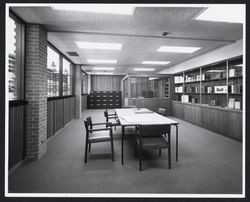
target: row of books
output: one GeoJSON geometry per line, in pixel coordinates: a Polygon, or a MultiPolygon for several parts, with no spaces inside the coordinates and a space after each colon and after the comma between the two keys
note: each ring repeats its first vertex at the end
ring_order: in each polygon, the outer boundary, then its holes
{"type": "Polygon", "coordinates": [[[229,98],[228,104],[228,108],[235,109],[241,110],[239,109],[241,109],[241,102],[240,101],[236,101],[235,98],[229,98]]]}
{"type": "Polygon", "coordinates": [[[228,88],[228,92],[234,94],[239,94],[243,93],[243,86],[240,84],[231,84],[233,85],[229,85],[228,88]]]}
{"type": "Polygon", "coordinates": [[[242,76],[242,69],[240,68],[235,68],[233,69],[229,69],[229,77],[235,77],[242,76]]]}

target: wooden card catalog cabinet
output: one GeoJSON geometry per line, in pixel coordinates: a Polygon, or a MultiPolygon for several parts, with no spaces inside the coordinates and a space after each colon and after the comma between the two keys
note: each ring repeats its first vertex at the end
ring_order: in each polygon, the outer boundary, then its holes
{"type": "Polygon", "coordinates": [[[170,80],[171,79],[167,78],[165,80],[165,98],[170,98],[170,80]]]}

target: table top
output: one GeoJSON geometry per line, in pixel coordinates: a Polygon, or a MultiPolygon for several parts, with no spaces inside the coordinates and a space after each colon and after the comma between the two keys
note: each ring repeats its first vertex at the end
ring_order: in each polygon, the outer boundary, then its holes
{"type": "Polygon", "coordinates": [[[170,124],[174,125],[178,124],[178,122],[172,119],[166,117],[154,112],[149,110],[145,108],[139,108],[141,109],[133,108],[127,108],[125,109],[115,109],[117,115],[122,126],[144,125],[151,125],[156,124],[154,125],[161,124],[170,124]]]}

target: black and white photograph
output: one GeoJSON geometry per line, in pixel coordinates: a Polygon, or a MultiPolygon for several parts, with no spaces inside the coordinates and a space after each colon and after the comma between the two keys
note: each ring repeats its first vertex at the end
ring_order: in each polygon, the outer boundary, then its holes
{"type": "Polygon", "coordinates": [[[246,129],[246,4],[204,4],[132,4],[112,3],[108,4],[88,3],[5,3],[5,88],[4,197],[64,197],[173,198],[246,198],[246,129]]]}

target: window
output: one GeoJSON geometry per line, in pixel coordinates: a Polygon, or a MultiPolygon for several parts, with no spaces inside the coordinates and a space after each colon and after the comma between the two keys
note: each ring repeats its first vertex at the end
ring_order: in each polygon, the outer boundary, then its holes
{"type": "Polygon", "coordinates": [[[170,79],[166,77],[159,77],[155,76],[149,77],[138,77],[135,76],[131,77],[131,97],[134,98],[170,98],[170,90],[169,92],[170,86],[170,79]]]}
{"type": "Polygon", "coordinates": [[[13,18],[9,17],[8,22],[8,58],[9,62],[8,67],[8,72],[9,94],[9,100],[15,100],[22,99],[23,97],[23,59],[22,55],[23,51],[23,25],[13,18]]]}
{"type": "Polygon", "coordinates": [[[48,54],[47,61],[47,70],[48,74],[47,83],[47,93],[48,97],[59,96],[59,88],[60,76],[60,72],[59,63],[60,57],[58,53],[48,46],[47,49],[47,56],[48,54]]]}
{"type": "Polygon", "coordinates": [[[62,70],[63,76],[63,96],[68,95],[72,95],[72,79],[73,81],[72,76],[72,64],[69,62],[64,58],[63,59],[63,72],[62,70]]]}

